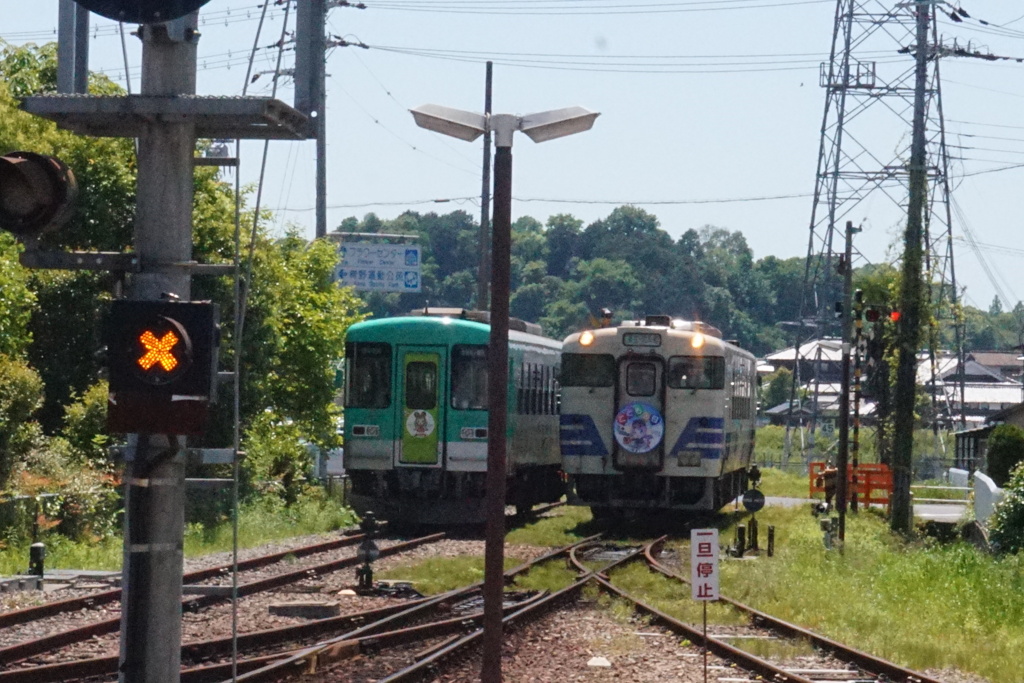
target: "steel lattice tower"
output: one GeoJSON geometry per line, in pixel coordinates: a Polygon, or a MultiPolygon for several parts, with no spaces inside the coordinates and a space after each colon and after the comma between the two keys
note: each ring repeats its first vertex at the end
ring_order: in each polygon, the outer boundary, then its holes
{"type": "MultiPolygon", "coordinates": [[[[818,336],[835,335],[839,325],[832,312],[834,303],[842,300],[842,279],[836,268],[843,245],[845,221],[859,225],[864,218],[886,221],[902,229],[906,222],[909,193],[909,166],[915,91],[917,8],[928,12],[927,79],[924,95],[927,160],[927,194],[923,219],[925,244],[924,265],[929,301],[925,302],[939,321],[953,318],[958,308],[952,243],[948,154],[941,98],[939,58],[949,53],[939,43],[932,2],[865,0],[837,0],[830,61],[820,66],[820,84],[826,92],[811,218],[801,318],[815,320],[818,336]]],[[[962,361],[961,327],[955,323],[957,354],[962,361]]],[[[864,261],[854,243],[854,262],[864,261]]],[[[936,339],[928,345],[934,350],[936,339]]]]}

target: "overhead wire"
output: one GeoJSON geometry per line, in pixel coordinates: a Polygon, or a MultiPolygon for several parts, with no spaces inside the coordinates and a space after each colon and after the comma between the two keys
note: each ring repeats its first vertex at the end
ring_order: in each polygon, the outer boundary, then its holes
{"type": "MultiPolygon", "coordinates": [[[[239,456],[241,445],[241,380],[243,341],[247,305],[254,269],[259,207],[268,148],[265,144],[257,194],[256,206],[253,215],[244,281],[241,266],[241,139],[236,141],[235,203],[234,264],[235,277],[234,282],[235,318],[233,404],[233,446],[236,454],[233,459],[232,538],[232,680],[237,680],[238,645],[238,558],[240,499],[240,469],[239,456]]],[[[258,24],[242,91],[244,95],[247,91],[257,48],[270,4],[268,0],[264,4],[258,24]]],[[[286,30],[290,5],[286,5],[282,31],[286,30]]]]}
{"type": "Polygon", "coordinates": [[[832,4],[832,0],[797,0],[762,2],[755,0],[736,0],[734,5],[727,7],[725,2],[687,2],[585,6],[566,4],[550,7],[537,7],[525,6],[518,2],[506,2],[493,6],[481,5],[475,8],[446,0],[440,2],[389,0],[379,0],[368,5],[374,9],[432,13],[492,15],[499,16],[567,16],[634,15],[765,9],[774,9],[784,7],[823,4],[832,4]]]}

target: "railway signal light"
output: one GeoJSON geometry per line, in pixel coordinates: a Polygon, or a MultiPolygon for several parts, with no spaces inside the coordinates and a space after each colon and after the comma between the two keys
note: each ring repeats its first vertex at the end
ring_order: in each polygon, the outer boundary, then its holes
{"type": "Polygon", "coordinates": [[[109,374],[108,430],[116,432],[191,434],[200,433],[205,425],[206,409],[214,394],[218,340],[217,307],[207,302],[122,301],[114,301],[106,330],[109,374]]]}
{"type": "Polygon", "coordinates": [[[25,151],[14,151],[0,157],[0,227],[12,233],[20,239],[27,240],[35,239],[44,232],[58,228],[70,218],[78,190],[74,174],[62,161],[54,157],[25,151]]]}
{"type": "Polygon", "coordinates": [[[116,21],[142,24],[167,22],[184,16],[198,9],[210,0],[75,0],[79,5],[92,12],[116,21]]]}

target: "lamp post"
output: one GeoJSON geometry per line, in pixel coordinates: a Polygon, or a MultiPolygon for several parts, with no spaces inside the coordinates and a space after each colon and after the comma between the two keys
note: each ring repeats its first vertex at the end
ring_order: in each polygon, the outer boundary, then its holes
{"type": "Polygon", "coordinates": [[[505,114],[484,115],[428,103],[410,110],[419,127],[471,142],[487,132],[493,133],[495,142],[492,238],[490,332],[488,354],[488,403],[489,407],[486,488],[486,511],[483,660],[481,678],[482,683],[499,683],[501,679],[502,605],[503,599],[503,549],[505,525],[507,387],[511,221],[512,140],[515,131],[521,131],[535,142],[541,142],[589,130],[598,115],[578,106],[520,116],[505,114]]]}

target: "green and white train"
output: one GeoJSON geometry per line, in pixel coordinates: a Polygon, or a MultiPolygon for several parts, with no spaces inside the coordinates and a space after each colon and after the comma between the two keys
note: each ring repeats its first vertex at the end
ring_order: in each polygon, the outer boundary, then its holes
{"type": "MultiPolygon", "coordinates": [[[[369,510],[394,521],[415,524],[482,523],[485,519],[485,490],[488,432],[487,383],[488,313],[458,309],[427,309],[404,316],[360,322],[349,327],[345,350],[345,469],[352,482],[351,503],[358,512],[369,510]]],[[[558,370],[562,343],[541,336],[539,325],[510,320],[507,449],[507,502],[523,512],[537,503],[559,500],[565,489],[560,463],[558,401],[558,370]]]]}
{"type": "Polygon", "coordinates": [[[707,324],[649,315],[644,321],[627,321],[618,326],[583,331],[569,336],[563,344],[562,370],[561,435],[563,466],[569,479],[569,502],[591,507],[596,518],[628,510],[713,512],[746,490],[754,445],[756,375],[754,355],[722,339],[719,330],[707,324]]]}

